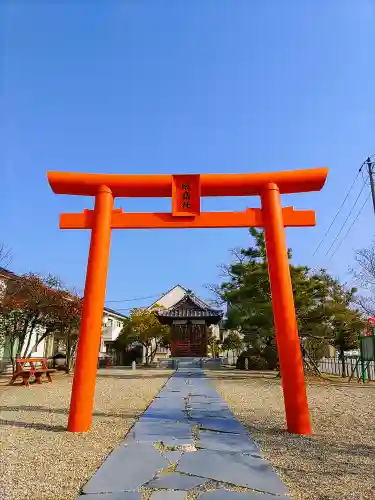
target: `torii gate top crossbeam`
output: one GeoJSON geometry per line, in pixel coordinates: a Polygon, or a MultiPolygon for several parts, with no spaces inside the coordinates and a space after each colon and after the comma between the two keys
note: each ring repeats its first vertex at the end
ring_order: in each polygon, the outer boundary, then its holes
{"type": "MultiPolygon", "coordinates": [[[[211,197],[216,196],[250,196],[259,195],[266,184],[275,183],[278,187],[280,194],[286,194],[315,191],[321,190],[325,182],[328,172],[327,168],[311,169],[263,173],[229,174],[200,174],[201,196],[211,197]]],[[[73,173],[50,171],[47,176],[53,192],[57,194],[63,194],[87,196],[95,196],[100,186],[106,185],[111,191],[114,197],[172,197],[172,175],[167,174],[159,175],[99,174],[73,173]]]]}

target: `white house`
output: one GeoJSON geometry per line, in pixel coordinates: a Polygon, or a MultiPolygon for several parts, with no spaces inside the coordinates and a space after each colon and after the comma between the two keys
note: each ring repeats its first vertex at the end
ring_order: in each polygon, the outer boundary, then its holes
{"type": "Polygon", "coordinates": [[[103,324],[101,340],[100,347],[100,353],[109,353],[111,350],[114,342],[120,334],[122,329],[124,319],[126,319],[126,316],[112,309],[105,307],[103,314],[103,324]]]}
{"type": "MultiPolygon", "coordinates": [[[[21,356],[26,356],[30,351],[32,357],[51,357],[59,351],[63,349],[62,340],[56,335],[51,335],[39,341],[45,330],[42,326],[37,326],[30,335],[26,337],[24,345],[21,351],[21,356]]],[[[103,327],[100,346],[100,355],[109,352],[113,343],[121,332],[123,320],[127,317],[122,314],[109,308],[104,308],[103,319],[103,327]]],[[[4,344],[0,344],[0,372],[10,369],[10,345],[5,340],[4,344]]],[[[18,278],[13,272],[0,267],[0,300],[3,298],[6,292],[9,280],[18,278]]],[[[14,350],[18,347],[14,345],[14,350]]]]}

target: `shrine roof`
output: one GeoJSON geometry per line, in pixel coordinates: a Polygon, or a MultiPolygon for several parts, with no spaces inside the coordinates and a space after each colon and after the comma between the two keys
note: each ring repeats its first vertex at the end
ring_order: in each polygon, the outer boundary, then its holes
{"type": "Polygon", "coordinates": [[[171,307],[167,309],[158,311],[157,315],[164,318],[221,318],[223,315],[223,311],[217,310],[212,308],[207,304],[193,294],[187,293],[181,300],[171,307]]]}

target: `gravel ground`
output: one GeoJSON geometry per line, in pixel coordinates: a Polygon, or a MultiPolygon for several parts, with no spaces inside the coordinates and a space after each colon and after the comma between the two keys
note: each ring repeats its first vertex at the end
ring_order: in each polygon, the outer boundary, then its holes
{"type": "Polygon", "coordinates": [[[305,437],[288,434],[285,430],[284,410],[280,380],[271,375],[260,375],[233,371],[207,372],[222,397],[226,399],[235,415],[248,429],[259,444],[264,455],[272,464],[289,489],[294,499],[319,500],[328,500],[349,499],[362,500],[375,499],[375,385],[344,384],[339,381],[323,382],[309,381],[308,386],[308,396],[313,426],[313,436],[305,437]]]}
{"type": "Polygon", "coordinates": [[[83,486],[117,444],[121,441],[136,419],[143,412],[173,372],[165,370],[138,370],[134,372],[122,369],[98,370],[92,431],[82,434],[66,432],[66,427],[72,380],[71,376],[56,373],[52,384],[34,385],[28,389],[20,386],[14,386],[0,392],[0,500],[17,500],[30,497],[31,491],[33,500],[74,500],[83,486]]]}

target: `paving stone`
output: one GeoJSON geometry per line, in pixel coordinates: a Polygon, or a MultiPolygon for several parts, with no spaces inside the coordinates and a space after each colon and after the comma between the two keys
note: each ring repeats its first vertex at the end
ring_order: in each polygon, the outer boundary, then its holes
{"type": "Polygon", "coordinates": [[[117,493],[97,494],[93,494],[83,495],[77,498],[79,500],[142,500],[142,494],[138,492],[115,492],[117,493]]]}
{"type": "Polygon", "coordinates": [[[282,498],[292,500],[288,497],[276,497],[272,495],[260,493],[244,492],[235,492],[223,489],[214,491],[206,492],[202,494],[198,497],[198,500],[282,500],[282,498]]]}
{"type": "Polygon", "coordinates": [[[183,398],[188,396],[188,392],[184,393],[186,392],[178,394],[174,393],[159,393],[156,397],[154,401],[155,402],[157,402],[165,404],[175,404],[180,402],[183,398]],[[167,399],[168,403],[165,403],[167,399]],[[160,400],[165,400],[163,401],[160,400]]]}
{"type": "Polygon", "coordinates": [[[168,422],[164,423],[144,420],[135,424],[131,431],[132,436],[135,440],[151,439],[154,441],[161,441],[167,438],[184,439],[188,439],[192,437],[191,428],[191,424],[184,422],[168,422]]]}
{"type": "Polygon", "coordinates": [[[176,464],[178,462],[182,455],[182,451],[178,450],[179,451],[167,451],[162,453],[172,464],[176,464]]]}
{"type": "Polygon", "coordinates": [[[131,443],[127,445],[121,445],[113,452],[108,457],[103,464],[83,488],[83,492],[87,494],[92,493],[105,493],[136,490],[153,478],[158,470],[169,466],[168,460],[164,457],[149,443],[131,443]]]}
{"type": "MultiPolygon", "coordinates": [[[[187,491],[196,487],[202,485],[207,481],[205,478],[192,476],[179,473],[175,472],[167,475],[163,475],[158,478],[151,481],[145,486],[148,488],[159,488],[179,490],[187,491]]],[[[190,453],[193,455],[194,453],[190,453]]]]}
{"type": "Polygon", "coordinates": [[[187,493],[183,491],[158,491],[160,492],[155,492],[151,494],[150,500],[186,500],[187,498],[187,493]]]}
{"type": "Polygon", "coordinates": [[[204,402],[202,401],[198,402],[189,400],[189,401],[186,406],[188,406],[193,409],[199,410],[203,410],[220,411],[225,408],[227,411],[229,407],[225,403],[217,401],[208,401],[204,402]]]}
{"type": "Polygon", "coordinates": [[[187,500],[187,491],[204,484],[210,479],[248,488],[260,492],[235,492],[221,489],[203,493],[199,496],[199,500],[247,500],[280,500],[279,495],[285,495],[288,491],[266,461],[261,459],[260,451],[256,444],[246,433],[244,428],[233,415],[228,405],[218,394],[206,377],[202,369],[189,366],[176,372],[144,413],[123,442],[108,458],[83,489],[84,494],[78,498],[84,500],[141,500],[141,494],[136,491],[142,486],[175,491],[154,491],[149,500],[187,500]],[[184,452],[179,450],[160,453],[152,444],[161,441],[167,446],[181,447],[194,444],[191,426],[197,423],[201,426],[200,438],[197,444],[198,451],[184,452]],[[168,467],[170,463],[178,464],[175,472],[155,478],[159,470],[168,467]],[[189,411],[189,419],[185,409],[189,411]]]}
{"type": "Polygon", "coordinates": [[[219,403],[223,402],[221,398],[216,394],[217,395],[213,394],[215,393],[209,394],[207,390],[207,394],[191,394],[190,397],[193,403],[200,403],[215,402],[219,403]]]}
{"type": "Polygon", "coordinates": [[[226,453],[210,450],[202,450],[192,453],[184,453],[179,462],[176,471],[188,474],[197,475],[211,479],[245,487],[267,493],[283,495],[287,493],[287,489],[265,460],[247,455],[226,453]]]}
{"type": "Polygon", "coordinates": [[[172,437],[163,437],[156,435],[151,435],[140,437],[136,439],[129,433],[122,445],[127,445],[133,443],[153,444],[162,442],[166,446],[180,447],[186,445],[193,445],[195,441],[194,441],[193,437],[184,439],[176,439],[172,437]]]}
{"type": "Polygon", "coordinates": [[[230,419],[224,418],[213,418],[205,417],[207,418],[198,419],[202,429],[210,430],[215,431],[220,431],[224,433],[242,434],[246,433],[244,427],[234,418],[230,419]]]}
{"type": "Polygon", "coordinates": [[[144,413],[140,418],[138,422],[150,421],[154,421],[165,422],[169,421],[173,422],[184,421],[187,419],[187,415],[184,411],[177,409],[168,410],[160,408],[156,408],[158,409],[153,409],[144,413]]]}
{"type": "Polygon", "coordinates": [[[181,388],[183,389],[165,390],[163,391],[158,393],[157,398],[166,398],[166,397],[170,398],[175,399],[188,396],[190,391],[186,388],[181,388]]]}
{"type": "Polygon", "coordinates": [[[206,409],[189,409],[189,415],[190,413],[192,419],[197,420],[201,420],[209,418],[215,418],[234,419],[233,415],[230,411],[225,408],[214,410],[213,410],[209,408],[204,408],[206,409]]]}
{"type": "Polygon", "coordinates": [[[186,445],[192,445],[194,444],[194,440],[192,437],[188,439],[178,439],[171,437],[167,437],[162,441],[165,446],[177,446],[175,447],[186,445]]]}
{"type": "Polygon", "coordinates": [[[261,455],[260,450],[256,443],[246,435],[220,433],[201,430],[199,433],[199,439],[196,445],[199,448],[227,452],[252,454],[260,457],[261,455]]]}

